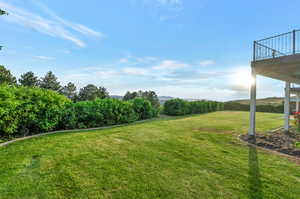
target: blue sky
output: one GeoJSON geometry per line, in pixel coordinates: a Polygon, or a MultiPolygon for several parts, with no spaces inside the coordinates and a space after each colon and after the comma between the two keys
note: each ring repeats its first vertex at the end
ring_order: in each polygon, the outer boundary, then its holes
{"type": "MultiPolygon", "coordinates": [[[[257,1],[215,0],[93,0],[0,0],[0,8],[8,11],[11,15],[0,17],[0,44],[6,46],[0,53],[0,63],[6,66],[17,76],[28,71],[34,71],[38,76],[42,76],[49,70],[53,71],[58,77],[62,84],[73,81],[79,88],[90,83],[108,88],[110,94],[122,95],[128,90],[154,90],[160,95],[165,95],[177,97],[222,100],[227,100],[245,98],[249,96],[247,83],[249,79],[250,62],[252,55],[252,41],[276,34],[289,31],[300,27],[299,10],[300,2],[295,0],[289,0],[285,2],[273,0],[257,1]]],[[[258,81],[258,97],[277,96],[283,96],[283,82],[260,77],[258,81]]]]}

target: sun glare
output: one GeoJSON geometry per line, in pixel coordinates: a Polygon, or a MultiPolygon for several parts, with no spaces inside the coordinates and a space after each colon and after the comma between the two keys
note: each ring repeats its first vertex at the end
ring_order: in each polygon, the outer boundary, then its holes
{"type": "Polygon", "coordinates": [[[234,74],[233,81],[234,84],[240,86],[244,88],[249,88],[254,82],[254,80],[251,76],[250,72],[245,70],[240,70],[242,71],[238,71],[234,74]]]}

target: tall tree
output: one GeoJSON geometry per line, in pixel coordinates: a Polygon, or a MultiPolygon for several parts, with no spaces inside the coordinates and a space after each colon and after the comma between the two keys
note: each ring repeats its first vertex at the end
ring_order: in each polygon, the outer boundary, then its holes
{"type": "Polygon", "coordinates": [[[92,84],[90,84],[80,89],[79,96],[79,100],[82,101],[91,100],[95,100],[97,98],[104,99],[102,98],[107,98],[109,95],[107,91],[104,87],[98,87],[92,84]]]}
{"type": "Polygon", "coordinates": [[[108,98],[109,97],[109,93],[106,88],[103,87],[99,87],[98,90],[98,98],[105,99],[103,98],[108,98]]]}
{"type": "Polygon", "coordinates": [[[142,92],[142,97],[150,101],[150,102],[153,106],[158,108],[160,105],[159,99],[157,95],[154,91],[144,91],[146,92],[142,92]]]}
{"type": "Polygon", "coordinates": [[[74,84],[71,82],[70,82],[62,88],[61,93],[70,99],[70,100],[75,101],[77,94],[77,89],[75,85],[76,84],[74,84]]]}
{"type": "Polygon", "coordinates": [[[7,12],[1,9],[0,10],[0,15],[2,15],[9,14],[7,12]]]}
{"type": "Polygon", "coordinates": [[[41,79],[39,83],[39,86],[42,88],[53,90],[59,92],[61,88],[60,82],[58,82],[57,77],[53,74],[54,73],[50,71],[48,72],[47,72],[45,76],[42,78],[41,79]]]}
{"type": "Polygon", "coordinates": [[[26,86],[33,87],[38,86],[39,80],[38,82],[38,77],[34,75],[34,73],[30,71],[31,72],[27,72],[21,75],[21,78],[19,79],[19,83],[24,86],[26,86]]]}
{"type": "Polygon", "coordinates": [[[0,65],[0,84],[5,84],[12,85],[17,83],[16,78],[11,74],[10,70],[6,69],[3,65],[0,65]]]}
{"type": "MultiPolygon", "coordinates": [[[[0,10],[0,16],[2,15],[9,14],[7,12],[1,9],[0,10]]],[[[2,50],[3,45],[2,47],[0,44],[0,50],[2,50]]]]}
{"type": "Polygon", "coordinates": [[[128,101],[133,99],[137,97],[138,97],[138,93],[136,92],[132,92],[132,93],[129,91],[127,91],[123,98],[123,100],[128,101]]]}
{"type": "Polygon", "coordinates": [[[128,91],[126,93],[122,99],[126,101],[131,100],[137,97],[141,97],[148,100],[149,101],[150,101],[153,106],[158,108],[160,105],[159,99],[157,95],[154,91],[141,91],[141,90],[137,92],[132,92],[132,93],[128,91]]]}

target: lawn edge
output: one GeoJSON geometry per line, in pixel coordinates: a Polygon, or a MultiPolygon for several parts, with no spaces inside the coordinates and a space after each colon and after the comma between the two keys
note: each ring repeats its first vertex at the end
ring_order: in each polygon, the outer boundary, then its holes
{"type": "Polygon", "coordinates": [[[111,129],[113,128],[122,127],[130,125],[138,124],[147,122],[152,121],[161,120],[165,118],[151,118],[153,119],[142,120],[129,123],[114,125],[100,127],[81,129],[76,129],[62,130],[52,131],[44,133],[41,133],[29,136],[20,137],[6,142],[0,143],[0,147],[3,147],[11,144],[17,142],[30,139],[33,138],[41,137],[43,136],[56,134],[61,133],[68,133],[85,132],[99,130],[111,129]]]}
{"type": "MultiPolygon", "coordinates": [[[[11,144],[17,142],[30,139],[48,135],[56,134],[61,133],[71,133],[91,131],[98,130],[102,130],[120,127],[148,122],[151,121],[165,120],[172,119],[180,119],[182,118],[196,116],[200,114],[191,114],[189,115],[177,116],[161,115],[160,117],[143,120],[137,121],[131,123],[127,123],[123,124],[100,127],[80,129],[60,130],[47,132],[45,133],[41,133],[29,136],[27,136],[16,138],[12,140],[1,143],[0,144],[0,148],[11,144]]],[[[206,113],[205,113],[203,114],[208,114],[206,113]]]]}

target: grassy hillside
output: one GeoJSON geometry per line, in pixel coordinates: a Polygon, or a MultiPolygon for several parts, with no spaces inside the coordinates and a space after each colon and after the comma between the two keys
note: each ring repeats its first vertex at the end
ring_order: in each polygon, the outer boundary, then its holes
{"type": "MultiPolygon", "coordinates": [[[[284,99],[279,97],[271,97],[269,98],[257,99],[257,105],[265,105],[269,104],[274,105],[281,105],[283,103],[284,99]]],[[[243,104],[248,104],[246,105],[250,104],[250,101],[247,99],[243,99],[245,100],[236,100],[231,102],[235,102],[243,104]]]]}
{"type": "MultiPolygon", "coordinates": [[[[187,117],[167,118],[144,123],[109,129],[86,132],[56,134],[19,142],[0,148],[0,198],[6,199],[15,198],[134,198],[142,199],[155,198],[169,199],[180,198],[224,198],[228,199],[243,198],[259,199],[264,198],[293,198],[298,199],[300,194],[300,166],[286,158],[249,147],[240,142],[237,138],[239,134],[247,132],[248,120],[248,112],[217,112],[208,114],[187,117]]],[[[257,113],[258,131],[264,132],[282,125],[284,117],[280,114],[257,113]]]]}

